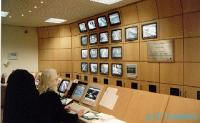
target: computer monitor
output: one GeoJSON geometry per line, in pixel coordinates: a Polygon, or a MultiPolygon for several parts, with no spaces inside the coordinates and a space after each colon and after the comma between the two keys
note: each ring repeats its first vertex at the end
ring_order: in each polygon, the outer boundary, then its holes
{"type": "Polygon", "coordinates": [[[138,39],[138,31],[137,26],[133,26],[131,27],[125,28],[125,40],[128,41],[133,41],[138,39]]]}
{"type": "Polygon", "coordinates": [[[108,75],[109,73],[109,64],[107,63],[100,63],[100,74],[108,75]]]}
{"type": "Polygon", "coordinates": [[[112,58],[117,59],[118,58],[122,58],[122,47],[120,46],[118,47],[112,47],[112,48],[111,52],[112,50],[111,56],[112,54],[112,58]]]}
{"type": "Polygon", "coordinates": [[[80,84],[78,84],[74,90],[73,94],[72,95],[72,99],[79,101],[80,101],[82,97],[84,94],[86,87],[86,85],[80,84]]]}
{"type": "Polygon", "coordinates": [[[69,80],[63,79],[59,85],[58,88],[58,92],[63,93],[65,93],[67,91],[68,87],[68,86],[70,82],[69,80]]]}
{"type": "Polygon", "coordinates": [[[83,23],[79,23],[79,28],[80,32],[84,32],[87,31],[86,25],[83,21],[83,23]]]}
{"type": "Polygon", "coordinates": [[[88,50],[86,49],[82,49],[81,52],[81,58],[83,59],[87,59],[88,57],[88,50]]]}
{"type": "Polygon", "coordinates": [[[98,57],[98,49],[96,48],[91,48],[89,51],[90,58],[93,59],[97,59],[98,57]]]}
{"type": "Polygon", "coordinates": [[[88,36],[86,35],[82,36],[81,37],[81,44],[82,46],[86,46],[88,43],[88,36]]]}
{"type": "Polygon", "coordinates": [[[157,38],[157,23],[149,23],[151,24],[146,24],[142,25],[142,39],[152,39],[157,38]]]}
{"type": "Polygon", "coordinates": [[[96,63],[90,63],[90,72],[93,73],[98,73],[98,64],[96,63]]]}
{"type": "Polygon", "coordinates": [[[200,91],[197,91],[197,100],[200,100],[200,91]]]}
{"type": "Polygon", "coordinates": [[[114,63],[112,65],[112,75],[115,76],[122,76],[123,72],[122,64],[114,63]]]}
{"type": "Polygon", "coordinates": [[[89,20],[88,23],[88,28],[89,30],[93,30],[96,29],[96,25],[95,20],[89,20]]]}
{"type": "Polygon", "coordinates": [[[89,63],[83,62],[81,64],[81,71],[84,72],[88,72],[88,64],[89,63]]]}
{"type": "Polygon", "coordinates": [[[116,29],[118,30],[112,30],[111,33],[111,38],[113,43],[116,42],[121,42],[122,40],[122,30],[120,29],[116,29]]]}
{"type": "Polygon", "coordinates": [[[89,37],[89,41],[90,45],[97,44],[98,42],[97,38],[97,34],[91,34],[89,37]]]}
{"type": "Polygon", "coordinates": [[[121,24],[120,15],[118,11],[111,13],[108,15],[110,24],[112,27],[112,25],[116,25],[121,24]]]}
{"type": "Polygon", "coordinates": [[[103,59],[108,59],[109,57],[109,48],[107,47],[103,47],[105,48],[100,48],[99,51],[99,57],[103,59]]]}
{"type": "Polygon", "coordinates": [[[71,98],[73,93],[75,89],[78,84],[79,83],[72,83],[70,88],[67,94],[67,98],[71,98]]]}
{"type": "Polygon", "coordinates": [[[108,43],[109,41],[109,36],[108,32],[103,32],[99,33],[99,42],[102,43],[108,43]]]}
{"type": "Polygon", "coordinates": [[[100,16],[102,17],[98,17],[97,22],[98,20],[98,26],[99,28],[103,28],[108,26],[106,16],[100,16]]]}
{"type": "Polygon", "coordinates": [[[177,88],[170,88],[170,95],[176,96],[180,96],[180,90],[177,88]]]}
{"type": "Polygon", "coordinates": [[[151,92],[156,93],[157,91],[156,85],[149,85],[149,92],[151,92]]]}

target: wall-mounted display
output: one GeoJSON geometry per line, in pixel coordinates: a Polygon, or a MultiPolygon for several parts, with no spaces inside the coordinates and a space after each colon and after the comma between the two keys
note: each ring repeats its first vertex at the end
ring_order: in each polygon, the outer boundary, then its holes
{"type": "Polygon", "coordinates": [[[83,62],[81,64],[81,71],[84,72],[88,72],[88,64],[89,63],[83,62]]]}
{"type": "Polygon", "coordinates": [[[97,44],[97,34],[91,34],[89,37],[89,41],[90,45],[95,44],[97,44]]]}
{"type": "Polygon", "coordinates": [[[89,20],[88,23],[88,28],[89,30],[93,30],[96,29],[96,25],[95,20],[89,20]]]}
{"type": "Polygon", "coordinates": [[[83,21],[83,23],[79,23],[79,28],[80,32],[84,32],[87,31],[86,25],[83,21]]]}
{"type": "Polygon", "coordinates": [[[89,55],[91,59],[97,59],[98,57],[98,49],[96,48],[91,48],[89,51],[89,55]]]}
{"type": "Polygon", "coordinates": [[[152,39],[157,38],[157,23],[149,23],[151,24],[146,24],[142,25],[142,39],[152,39]]]}
{"type": "Polygon", "coordinates": [[[121,24],[120,16],[119,12],[114,12],[112,13],[111,13],[107,16],[109,16],[109,21],[111,26],[114,25],[121,24]]]}
{"type": "Polygon", "coordinates": [[[97,22],[98,20],[98,27],[101,28],[107,27],[108,25],[107,21],[106,16],[100,16],[102,17],[98,17],[97,22]]]}
{"type": "Polygon", "coordinates": [[[112,65],[112,71],[111,71],[113,76],[122,76],[123,72],[123,68],[122,64],[114,63],[112,65]]]}
{"type": "Polygon", "coordinates": [[[99,42],[102,43],[108,43],[109,41],[109,36],[108,32],[103,32],[99,33],[99,42]]]}
{"type": "Polygon", "coordinates": [[[93,73],[98,73],[98,64],[96,63],[90,63],[90,72],[93,73]]]}
{"type": "Polygon", "coordinates": [[[138,39],[138,31],[137,26],[135,26],[131,27],[125,28],[125,40],[128,41],[133,41],[138,39]]]}
{"type": "Polygon", "coordinates": [[[82,36],[81,37],[81,44],[82,46],[86,46],[88,43],[88,36],[86,35],[82,36]]]}
{"type": "Polygon", "coordinates": [[[108,75],[109,73],[109,64],[107,63],[100,63],[100,74],[108,75]]]}
{"type": "Polygon", "coordinates": [[[112,38],[111,36],[112,42],[117,42],[122,41],[122,30],[120,29],[116,29],[118,30],[112,30],[111,32],[112,38]]]}
{"type": "Polygon", "coordinates": [[[81,52],[81,58],[83,59],[87,59],[88,57],[88,50],[86,49],[82,49],[81,52]]]}
{"type": "Polygon", "coordinates": [[[126,74],[128,78],[136,78],[137,74],[137,64],[126,64],[126,74]]]}
{"type": "Polygon", "coordinates": [[[111,55],[112,53],[112,58],[122,58],[122,47],[120,46],[118,47],[112,47],[112,52],[111,55]]]}
{"type": "Polygon", "coordinates": [[[103,48],[100,48],[99,51],[99,57],[105,59],[109,58],[109,48],[107,47],[103,48]]]}

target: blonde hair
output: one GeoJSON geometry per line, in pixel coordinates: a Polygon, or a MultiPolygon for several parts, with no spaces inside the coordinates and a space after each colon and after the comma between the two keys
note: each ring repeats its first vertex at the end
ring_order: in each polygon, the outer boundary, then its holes
{"type": "Polygon", "coordinates": [[[56,81],[58,77],[57,73],[55,69],[47,69],[43,71],[42,72],[42,73],[40,77],[40,81],[38,87],[39,92],[40,94],[45,92],[49,89],[50,89],[56,92],[57,90],[57,83],[56,81]]]}

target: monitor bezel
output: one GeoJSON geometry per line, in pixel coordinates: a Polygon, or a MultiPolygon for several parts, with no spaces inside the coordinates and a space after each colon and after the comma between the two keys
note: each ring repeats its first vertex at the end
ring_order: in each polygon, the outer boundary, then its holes
{"type": "Polygon", "coordinates": [[[71,97],[73,100],[80,101],[83,97],[85,94],[85,92],[87,88],[87,86],[83,84],[77,84],[75,89],[74,90],[72,94],[72,97],[71,97]],[[75,91],[78,87],[79,86],[81,86],[85,88],[81,97],[76,96],[74,95],[75,91]]]}
{"type": "Polygon", "coordinates": [[[66,89],[64,92],[59,90],[61,86],[64,81],[68,81],[68,83],[67,88],[69,86],[70,82],[70,80],[66,79],[62,79],[62,81],[60,82],[58,87],[57,90],[59,93],[64,93],[68,90],[66,89]]]}
{"type": "Polygon", "coordinates": [[[99,68],[100,66],[99,70],[100,68],[100,74],[105,75],[109,75],[109,63],[104,63],[100,63],[99,68]],[[108,66],[108,73],[102,73],[101,69],[101,65],[103,64],[107,64],[108,66]]]}
{"type": "Polygon", "coordinates": [[[103,47],[99,48],[99,58],[104,59],[109,59],[109,47],[103,47]],[[101,53],[100,50],[102,49],[108,49],[108,57],[101,57],[101,53]]]}
{"type": "Polygon", "coordinates": [[[153,23],[142,24],[141,28],[142,30],[142,38],[143,40],[150,39],[157,39],[158,37],[158,27],[157,22],[153,22],[153,23]],[[144,34],[143,29],[144,26],[153,25],[151,24],[156,24],[156,36],[146,37],[145,38],[143,32],[144,34]]]}
{"type": "Polygon", "coordinates": [[[108,19],[106,15],[102,15],[104,16],[100,16],[97,18],[98,28],[100,28],[100,29],[108,27],[109,21],[108,23],[108,19]],[[103,17],[104,17],[105,17],[107,25],[105,26],[100,27],[99,24],[99,23],[98,19],[103,17]]]}
{"type": "Polygon", "coordinates": [[[108,17],[110,26],[120,25],[121,24],[121,20],[120,12],[119,11],[115,11],[110,13],[109,12],[108,17]],[[116,14],[114,13],[117,13],[119,17],[119,21],[120,21],[119,23],[112,24],[110,19],[110,15],[116,14]]]}
{"type": "Polygon", "coordinates": [[[115,30],[111,30],[111,42],[114,43],[122,42],[122,29],[113,29],[115,30]],[[120,31],[121,33],[121,39],[119,40],[113,40],[113,39],[112,35],[114,31],[120,31]]]}
{"type": "Polygon", "coordinates": [[[138,26],[129,26],[131,27],[126,27],[124,31],[126,32],[124,32],[125,34],[125,40],[126,42],[131,41],[139,40],[138,39],[138,26]],[[135,38],[129,38],[128,40],[126,30],[130,28],[136,28],[137,30],[137,37],[135,38]]]}
{"type": "Polygon", "coordinates": [[[111,66],[111,72],[112,76],[122,77],[123,75],[123,64],[119,63],[112,63],[111,66]],[[113,71],[113,65],[117,64],[115,65],[121,65],[122,67],[121,66],[122,71],[121,75],[117,74],[114,74],[113,71]]]}
{"type": "Polygon", "coordinates": [[[89,51],[89,55],[90,59],[98,59],[98,48],[90,48],[89,51]],[[96,49],[97,51],[97,57],[94,58],[93,56],[92,58],[90,52],[92,49],[96,49]]]}
{"type": "Polygon", "coordinates": [[[114,59],[122,59],[122,55],[124,54],[122,54],[123,50],[122,52],[122,46],[117,46],[115,47],[111,47],[111,58],[114,59]],[[121,57],[114,57],[113,54],[113,49],[115,48],[121,48],[121,57]]]}

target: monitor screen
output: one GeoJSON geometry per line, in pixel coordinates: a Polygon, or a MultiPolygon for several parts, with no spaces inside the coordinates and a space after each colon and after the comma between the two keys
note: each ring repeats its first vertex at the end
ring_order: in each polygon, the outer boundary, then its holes
{"type": "Polygon", "coordinates": [[[65,93],[67,89],[70,82],[69,80],[62,80],[58,87],[58,92],[63,93],[65,93]]]}
{"type": "Polygon", "coordinates": [[[120,18],[119,12],[113,12],[115,13],[110,13],[109,16],[110,25],[113,26],[111,25],[116,25],[121,23],[120,18]]]}
{"type": "Polygon", "coordinates": [[[122,41],[122,30],[120,29],[116,30],[112,30],[112,42],[115,42],[122,41]]]}
{"type": "Polygon", "coordinates": [[[98,27],[100,28],[107,27],[108,26],[106,18],[106,16],[100,16],[102,17],[98,17],[97,21],[98,19],[98,27]]]}
{"type": "Polygon", "coordinates": [[[99,50],[100,54],[100,58],[109,58],[109,48],[100,48],[100,52],[99,50]]]}
{"type": "Polygon", "coordinates": [[[100,89],[91,87],[89,87],[85,96],[85,100],[95,102],[98,95],[100,91],[100,89]]]}
{"type": "Polygon", "coordinates": [[[98,71],[98,64],[96,63],[90,63],[90,72],[93,73],[97,73],[98,71]]]}
{"type": "Polygon", "coordinates": [[[79,28],[80,32],[84,32],[87,31],[86,24],[84,23],[79,23],[79,28]]]}
{"type": "Polygon", "coordinates": [[[96,29],[96,25],[95,20],[89,20],[88,22],[88,26],[89,30],[91,30],[96,29]]]}
{"type": "Polygon", "coordinates": [[[157,38],[157,23],[151,23],[153,24],[148,24],[142,25],[142,39],[152,39],[157,38]]]}
{"type": "Polygon", "coordinates": [[[125,37],[126,41],[131,41],[139,39],[138,38],[138,34],[137,30],[138,32],[137,27],[129,27],[125,29],[125,37]]]}
{"type": "Polygon", "coordinates": [[[98,49],[96,48],[92,48],[91,50],[90,48],[90,52],[89,55],[90,53],[90,58],[93,59],[99,58],[98,57],[98,49]]]}
{"type": "Polygon", "coordinates": [[[100,73],[103,74],[108,75],[109,73],[109,64],[107,63],[101,63],[100,66],[100,73]]]}
{"type": "Polygon", "coordinates": [[[72,97],[78,98],[79,99],[83,96],[86,86],[79,84],[78,84],[75,89],[72,95],[72,97]]]}
{"type": "Polygon", "coordinates": [[[88,72],[88,64],[89,63],[83,62],[81,64],[81,71],[84,72],[88,72]]]}
{"type": "Polygon", "coordinates": [[[88,58],[88,50],[86,49],[82,49],[81,52],[81,58],[84,59],[88,58]]]}
{"type": "Polygon", "coordinates": [[[122,47],[112,47],[112,58],[122,58],[122,47]]]}
{"type": "Polygon", "coordinates": [[[122,64],[112,64],[112,75],[115,76],[122,76],[123,71],[122,70],[122,64]]]}
{"type": "Polygon", "coordinates": [[[82,36],[81,37],[81,44],[82,46],[86,46],[88,43],[88,36],[86,35],[82,36]]]}
{"type": "Polygon", "coordinates": [[[109,41],[109,39],[108,32],[103,32],[99,34],[99,42],[102,43],[108,43],[109,41]]]}
{"type": "Polygon", "coordinates": [[[97,34],[92,34],[91,36],[90,34],[89,40],[90,44],[96,44],[97,42],[97,34]]]}

